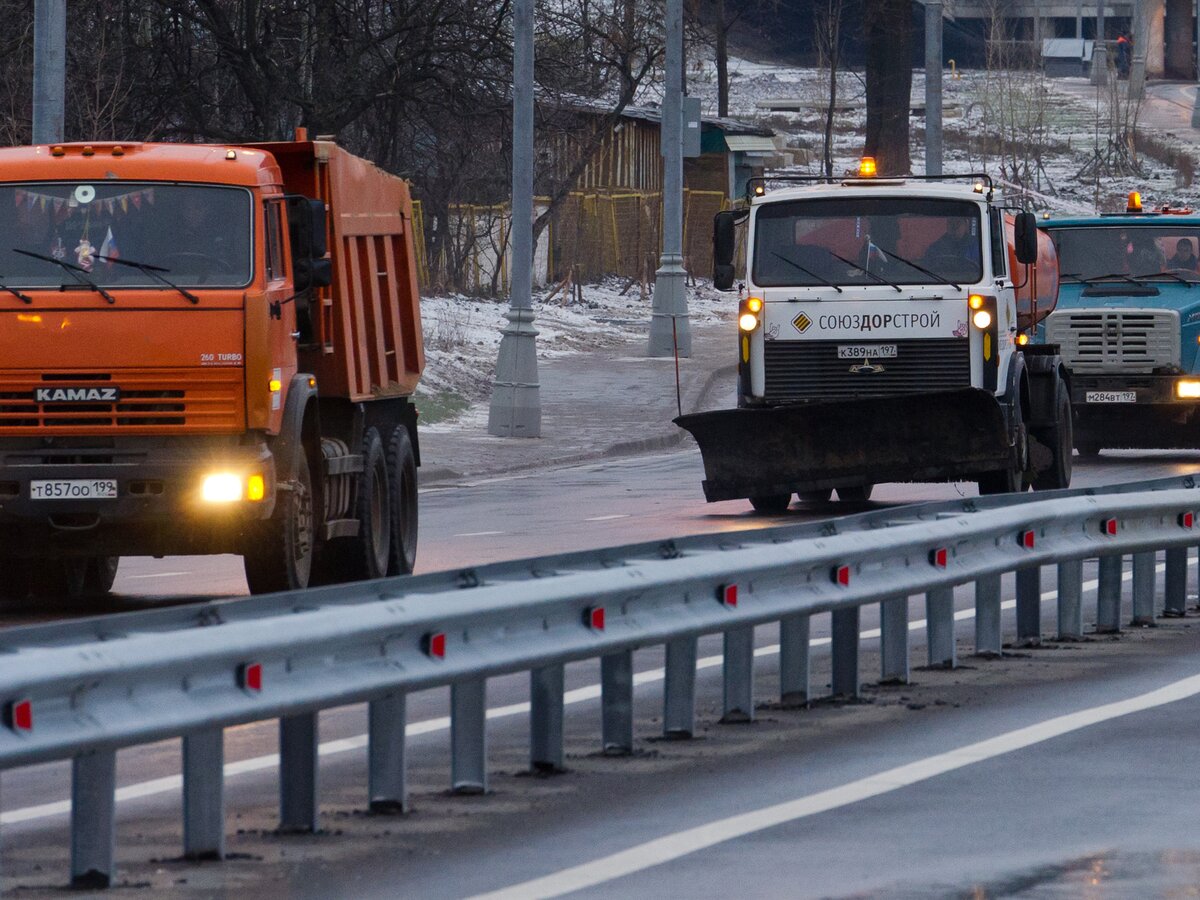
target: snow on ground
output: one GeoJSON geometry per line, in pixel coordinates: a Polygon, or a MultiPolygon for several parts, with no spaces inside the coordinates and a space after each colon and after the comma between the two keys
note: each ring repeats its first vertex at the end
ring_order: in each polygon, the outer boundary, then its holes
{"type": "MultiPolygon", "coordinates": [[[[1026,74],[1011,75],[970,71],[944,78],[944,169],[948,172],[987,172],[995,177],[1022,164],[1034,164],[1025,197],[1040,212],[1087,215],[1121,209],[1128,191],[1141,190],[1146,205],[1200,204],[1200,186],[1184,186],[1183,172],[1144,153],[1138,155],[1143,175],[1086,174],[1086,168],[1098,151],[1107,155],[1111,96],[1089,87],[1083,79],[1048,79],[1026,74]],[[988,136],[1000,109],[1016,110],[1017,119],[1026,121],[1024,137],[1000,147],[988,136]],[[1035,144],[1042,148],[1038,155],[1028,149],[1035,144]]],[[[471,430],[484,428],[507,301],[451,294],[421,298],[427,364],[418,394],[424,428],[471,430]]],[[[733,59],[731,63],[730,115],[767,124],[784,136],[787,147],[800,150],[798,164],[786,171],[819,174],[829,72],[733,59]],[[763,99],[802,100],[800,112],[772,113],[756,106],[763,99]]],[[[583,302],[542,290],[534,294],[537,352],[541,360],[647,338],[652,300],[641,298],[636,283],[623,293],[624,280],[611,279],[597,285],[583,285],[583,302]]],[[[865,86],[861,73],[840,72],[833,144],[835,173],[854,169],[861,154],[865,121],[865,86]]],[[[687,290],[693,325],[724,321],[732,329],[737,301],[703,283],[687,290]]],[[[706,114],[716,113],[717,89],[713,62],[701,60],[689,71],[689,93],[700,97],[706,114]]],[[[923,121],[913,119],[912,150],[914,171],[923,171],[923,121]]],[[[924,73],[916,71],[913,78],[913,105],[924,106],[924,73]]],[[[1159,135],[1160,156],[1184,146],[1173,136],[1159,135]]]]}

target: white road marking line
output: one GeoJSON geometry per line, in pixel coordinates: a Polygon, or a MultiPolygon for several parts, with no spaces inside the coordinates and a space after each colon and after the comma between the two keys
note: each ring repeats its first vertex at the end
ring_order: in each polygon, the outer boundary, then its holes
{"type": "Polygon", "coordinates": [[[584,519],[585,522],[595,522],[604,521],[627,518],[630,517],[630,514],[611,514],[607,515],[597,516],[584,519]]]}
{"type": "Polygon", "coordinates": [[[703,849],[900,789],[994,757],[1005,755],[1096,724],[1168,704],[1200,694],[1200,675],[1195,675],[1136,696],[1049,719],[809,795],[718,820],[651,840],[641,845],[500,890],[476,896],[473,900],[526,900],[530,898],[550,898],[600,885],[689,855],[703,849]]]}
{"type": "MultiPolygon", "coordinates": [[[[68,814],[71,808],[70,801],[63,800],[0,812],[0,825],[10,825],[68,814]]],[[[179,774],[117,788],[115,799],[119,802],[181,790],[182,780],[179,774]]],[[[228,777],[275,768],[279,762],[278,754],[269,754],[224,764],[224,775],[228,777]]],[[[318,747],[319,756],[329,756],[364,748],[367,743],[367,734],[323,742],[318,747]]],[[[411,723],[406,726],[406,738],[449,730],[450,718],[445,716],[411,723]]],[[[564,692],[564,706],[600,699],[601,694],[600,684],[595,684],[564,692]]],[[[490,720],[525,714],[530,711],[530,703],[524,702],[488,709],[485,717],[490,720]]],[[[633,680],[635,687],[664,680],[666,670],[660,668],[635,672],[633,680]]],[[[723,659],[720,654],[697,659],[697,671],[721,666],[723,659]]],[[[778,654],[780,649],[778,643],[756,647],[754,657],[765,657],[778,654]]],[[[860,639],[880,638],[881,633],[879,627],[860,631],[860,639]]],[[[955,612],[955,619],[959,621],[975,617],[974,607],[955,612]]],[[[831,643],[829,636],[810,639],[810,646],[825,646],[831,643]]],[[[916,619],[909,622],[909,630],[919,630],[925,627],[926,619],[916,619]]],[[[1097,580],[1083,582],[1083,591],[1091,591],[1099,585],[1097,580]]],[[[1001,603],[1001,609],[1013,609],[1016,604],[1015,600],[1006,600],[1001,603]]],[[[1042,592],[1042,600],[1053,599],[1057,591],[1042,592]]],[[[1124,571],[1122,580],[1130,580],[1133,573],[1124,571]]],[[[1166,567],[1160,563],[1155,569],[1162,572],[1166,567]]]]}
{"type": "Polygon", "coordinates": [[[129,580],[142,579],[159,578],[176,577],[190,575],[190,572],[165,572],[163,573],[153,573],[137,575],[130,575],[122,576],[118,580],[124,579],[129,580]]]}
{"type": "Polygon", "coordinates": [[[506,534],[502,531],[482,531],[478,532],[464,533],[453,534],[454,537],[469,537],[492,536],[506,534]]]}

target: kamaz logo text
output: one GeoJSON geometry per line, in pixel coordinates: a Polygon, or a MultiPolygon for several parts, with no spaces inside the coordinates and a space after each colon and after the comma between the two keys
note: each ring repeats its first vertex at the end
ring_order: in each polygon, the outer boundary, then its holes
{"type": "Polygon", "coordinates": [[[39,403],[76,403],[85,402],[114,403],[120,399],[120,389],[116,387],[61,387],[59,388],[39,388],[34,390],[34,400],[39,403]]]}

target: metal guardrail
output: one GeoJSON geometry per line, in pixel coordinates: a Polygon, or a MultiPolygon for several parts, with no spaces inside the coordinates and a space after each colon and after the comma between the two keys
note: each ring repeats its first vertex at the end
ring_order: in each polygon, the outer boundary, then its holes
{"type": "Polygon", "coordinates": [[[955,501],[881,510],[847,519],[546,557],[461,571],[9,630],[0,636],[0,769],[71,757],[73,766],[71,875],[75,885],[106,886],[114,871],[115,763],[118,748],[174,737],[183,737],[184,854],[219,858],[224,852],[223,729],[231,725],[280,718],[281,829],[308,831],[318,828],[317,712],[347,703],[369,702],[368,801],[377,810],[403,810],[405,805],[405,694],[448,684],[451,689],[451,779],[456,791],[486,791],[486,680],[506,673],[531,671],[531,764],[537,768],[562,768],[564,664],[595,657],[601,659],[601,741],[607,751],[628,751],[633,747],[633,650],[665,643],[664,731],[689,735],[693,728],[698,636],[724,634],[724,710],[728,718],[753,718],[753,628],[766,623],[780,623],[780,689],[784,702],[807,702],[810,616],[832,612],[833,694],[858,693],[859,609],[881,603],[881,676],[906,681],[909,673],[908,596],[926,594],[928,663],[955,665],[954,586],[976,583],[976,652],[1000,653],[1001,575],[1016,572],[1017,640],[1038,641],[1041,627],[1040,567],[1058,566],[1058,633],[1076,637],[1081,631],[1083,560],[1099,559],[1097,630],[1119,631],[1123,555],[1133,554],[1133,617],[1147,621],[1155,615],[1155,553],[1166,550],[1165,613],[1183,614],[1188,547],[1200,544],[1195,518],[1200,499],[1191,476],[1102,489],[955,501]]]}

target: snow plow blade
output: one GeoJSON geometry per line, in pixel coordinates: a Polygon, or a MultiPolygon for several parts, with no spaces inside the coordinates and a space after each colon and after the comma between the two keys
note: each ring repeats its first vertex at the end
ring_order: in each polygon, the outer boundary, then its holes
{"type": "Polygon", "coordinates": [[[741,408],[684,415],[673,421],[693,435],[700,447],[705,470],[704,493],[709,502],[838,487],[890,482],[974,480],[983,474],[1007,468],[1013,456],[1003,409],[991,393],[973,388],[940,393],[805,404],[768,408],[741,408]]]}

